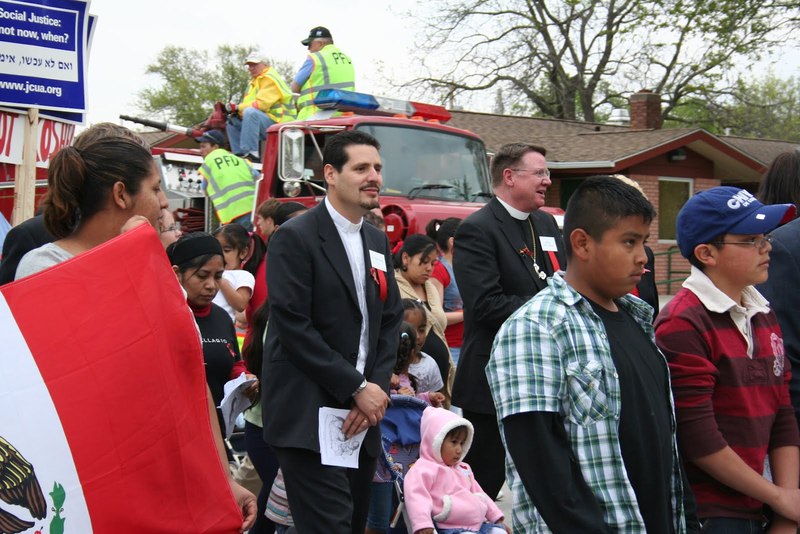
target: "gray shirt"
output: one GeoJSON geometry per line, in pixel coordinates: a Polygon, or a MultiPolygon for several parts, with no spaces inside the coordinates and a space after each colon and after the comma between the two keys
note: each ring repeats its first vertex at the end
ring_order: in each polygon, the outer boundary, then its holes
{"type": "Polygon", "coordinates": [[[60,263],[73,257],[74,255],[53,243],[48,243],[25,254],[18,265],[14,280],[18,280],[60,263]]]}

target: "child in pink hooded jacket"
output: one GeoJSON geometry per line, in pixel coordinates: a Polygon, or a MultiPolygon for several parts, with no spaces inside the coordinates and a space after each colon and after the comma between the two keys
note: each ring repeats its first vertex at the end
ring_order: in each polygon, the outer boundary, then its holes
{"type": "Polygon", "coordinates": [[[433,534],[434,524],[439,534],[452,534],[464,532],[478,532],[482,534],[504,534],[511,531],[503,524],[503,514],[494,502],[481,488],[475,479],[469,465],[460,461],[467,453],[471,445],[474,431],[470,422],[445,409],[429,407],[424,410],[421,425],[420,458],[409,471],[404,483],[405,500],[414,534],[433,534]]]}

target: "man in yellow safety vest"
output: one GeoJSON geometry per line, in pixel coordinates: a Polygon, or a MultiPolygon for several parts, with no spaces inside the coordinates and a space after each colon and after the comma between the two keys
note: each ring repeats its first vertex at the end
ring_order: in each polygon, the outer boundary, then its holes
{"type": "Polygon", "coordinates": [[[259,163],[259,140],[265,139],[267,129],[271,124],[295,120],[296,112],[289,86],[265,56],[257,52],[253,52],[244,60],[252,78],[240,104],[229,103],[226,108],[230,113],[226,128],[233,153],[259,163]]]}
{"type": "Polygon", "coordinates": [[[291,88],[294,93],[299,93],[297,104],[299,121],[313,117],[320,110],[315,104],[315,99],[320,90],[327,89],[338,89],[350,91],[355,91],[355,79],[354,70],[350,57],[333,44],[332,35],[327,28],[319,26],[310,30],[309,36],[300,42],[309,49],[309,55],[294,78],[291,88]]]}
{"type": "Polygon", "coordinates": [[[205,161],[198,172],[204,177],[206,195],[213,206],[221,223],[226,224],[233,222],[240,224],[249,230],[251,229],[251,214],[254,206],[255,186],[255,181],[259,174],[248,162],[225,149],[225,138],[223,132],[219,130],[211,130],[194,139],[200,143],[200,151],[205,161]]]}

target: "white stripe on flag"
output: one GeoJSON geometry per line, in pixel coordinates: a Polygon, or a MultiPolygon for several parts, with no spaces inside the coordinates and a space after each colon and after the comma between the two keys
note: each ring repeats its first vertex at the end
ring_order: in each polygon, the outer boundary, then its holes
{"type": "Polygon", "coordinates": [[[0,374],[2,386],[0,390],[0,436],[13,446],[32,466],[47,505],[47,514],[44,519],[34,519],[26,508],[0,502],[0,508],[24,521],[33,521],[35,525],[32,530],[50,531],[51,522],[59,523],[63,520],[64,532],[88,534],[92,532],[91,522],[71,453],[57,413],[43,379],[2,293],[0,291],[0,346],[2,350],[0,357],[0,374]],[[53,511],[54,503],[52,492],[56,483],[61,485],[65,493],[63,504],[57,514],[53,511]]]}

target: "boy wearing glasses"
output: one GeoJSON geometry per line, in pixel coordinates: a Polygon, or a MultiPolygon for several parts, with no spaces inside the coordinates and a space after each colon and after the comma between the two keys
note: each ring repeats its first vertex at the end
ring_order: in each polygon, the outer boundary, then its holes
{"type": "Polygon", "coordinates": [[[734,187],[718,187],[697,194],[684,205],[677,217],[678,247],[691,264],[691,275],[655,322],[657,343],[668,359],[676,408],[678,441],[695,498],[703,532],[728,534],[764,532],[765,503],[775,512],[769,532],[796,532],[800,514],[800,490],[797,482],[800,471],[800,439],[788,392],[790,371],[776,317],[765,300],[753,286],[767,280],[771,245],[770,231],[793,217],[796,208],[790,204],[764,205],[748,192],[734,187]],[[771,481],[764,476],[767,455],[771,469],[771,481]]]}

